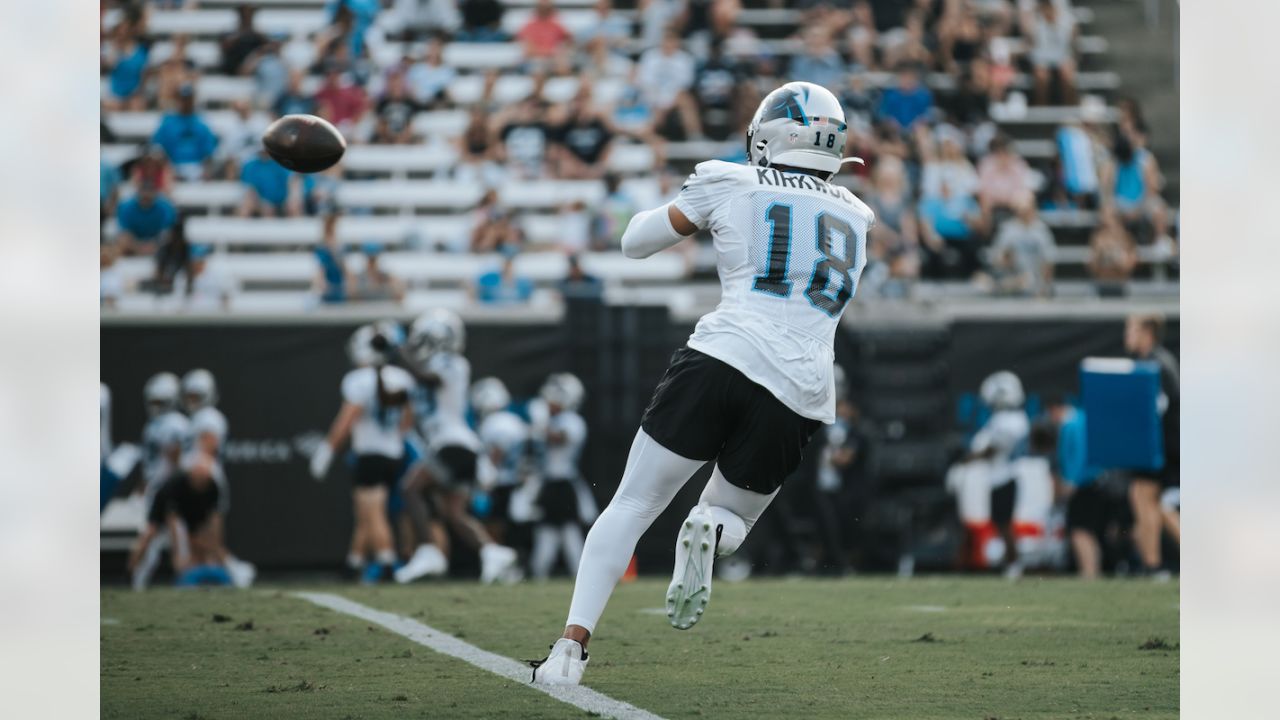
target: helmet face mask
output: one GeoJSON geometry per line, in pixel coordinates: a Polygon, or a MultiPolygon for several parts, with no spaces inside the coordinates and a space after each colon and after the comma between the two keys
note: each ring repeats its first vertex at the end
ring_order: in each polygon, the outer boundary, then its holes
{"type": "Polygon", "coordinates": [[[411,327],[407,343],[411,355],[419,362],[423,362],[435,354],[441,352],[461,353],[465,345],[465,332],[463,323],[456,313],[442,308],[425,313],[415,320],[411,327]]]}
{"type": "Polygon", "coordinates": [[[179,400],[180,384],[178,377],[172,373],[165,372],[155,374],[149,379],[144,387],[144,399],[149,417],[154,417],[176,409],[179,400]]]}
{"type": "Polygon", "coordinates": [[[554,412],[567,411],[573,412],[577,410],[585,396],[585,388],[579,379],[571,373],[557,373],[550,376],[540,390],[540,396],[554,412]]]}
{"type": "Polygon", "coordinates": [[[999,371],[987,377],[982,383],[979,393],[984,403],[996,410],[1008,410],[1020,408],[1025,403],[1025,396],[1021,381],[1014,373],[1007,371],[999,371]]]}
{"type": "Polygon", "coordinates": [[[748,164],[763,167],[779,165],[816,171],[828,179],[836,174],[842,165],[847,137],[847,127],[842,106],[831,92],[820,86],[805,82],[792,82],[775,89],[761,102],[748,126],[746,136],[748,164]]]}
{"type": "Polygon", "coordinates": [[[500,379],[493,377],[488,377],[477,381],[473,385],[471,391],[471,403],[478,416],[483,417],[506,408],[511,402],[511,397],[505,385],[500,379]]]}
{"type": "Polygon", "coordinates": [[[203,408],[216,405],[218,399],[215,379],[210,371],[203,369],[194,369],[184,375],[181,382],[183,402],[188,412],[194,412],[203,408]]]}

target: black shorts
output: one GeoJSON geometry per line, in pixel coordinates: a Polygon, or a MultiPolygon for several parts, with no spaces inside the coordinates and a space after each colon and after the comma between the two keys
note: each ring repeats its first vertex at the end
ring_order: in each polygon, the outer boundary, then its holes
{"type": "Polygon", "coordinates": [[[1132,479],[1141,479],[1154,480],[1164,489],[1180,486],[1180,464],[1177,458],[1167,460],[1162,468],[1137,470],[1132,471],[1131,475],[1132,479]]]}
{"type": "Polygon", "coordinates": [[[380,455],[360,455],[356,457],[355,472],[355,483],[357,487],[365,488],[380,487],[393,488],[401,472],[403,460],[398,458],[392,458],[380,455]]]}
{"type": "Polygon", "coordinates": [[[1108,521],[1108,499],[1096,482],[1077,488],[1068,500],[1066,516],[1066,526],[1069,531],[1084,530],[1100,538],[1104,536],[1108,521]]]}
{"type": "Polygon", "coordinates": [[[556,525],[561,525],[579,522],[577,495],[576,490],[572,482],[567,480],[547,480],[542,483],[536,502],[541,511],[541,522],[556,525]]]}
{"type": "Polygon", "coordinates": [[[442,476],[437,478],[438,482],[446,485],[457,486],[473,484],[476,479],[478,456],[475,452],[461,445],[448,445],[435,451],[431,464],[433,470],[442,476]]]}
{"type": "Polygon", "coordinates": [[[1008,526],[1012,521],[1017,494],[1017,484],[1016,480],[1011,480],[991,491],[990,517],[994,524],[1001,527],[1008,526]]]}
{"type": "Polygon", "coordinates": [[[641,426],[648,435],[664,447],[685,458],[706,461],[715,459],[724,477],[735,486],[763,494],[773,493],[800,464],[803,449],[822,422],[796,414],[767,390],[724,362],[698,351],[685,347],[676,351],[643,416],[641,426]]]}

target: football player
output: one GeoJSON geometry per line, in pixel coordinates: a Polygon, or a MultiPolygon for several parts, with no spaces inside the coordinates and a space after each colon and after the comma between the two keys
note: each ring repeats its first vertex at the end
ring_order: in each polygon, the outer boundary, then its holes
{"type": "Polygon", "coordinates": [[[581,480],[578,464],[587,434],[586,423],[577,411],[586,393],[581,381],[571,373],[557,373],[549,377],[540,390],[540,398],[547,410],[548,417],[542,439],[541,485],[536,501],[539,519],[535,528],[531,567],[533,577],[540,580],[548,577],[558,555],[562,550],[569,572],[576,574],[583,546],[582,526],[595,518],[595,506],[589,490],[581,480]]]}
{"type": "MultiPolygon", "coordinates": [[[[181,383],[184,407],[189,417],[191,434],[189,461],[199,456],[207,457],[212,463],[214,481],[218,484],[219,512],[224,518],[230,507],[230,491],[223,461],[228,425],[225,415],[217,408],[218,396],[216,381],[212,373],[205,369],[194,369],[183,375],[181,383]]],[[[224,526],[219,521],[211,531],[217,535],[210,540],[216,543],[222,556],[226,558],[227,569],[237,587],[249,587],[256,574],[256,569],[252,564],[235,557],[226,548],[224,539],[220,535],[224,526]]]]}
{"type": "Polygon", "coordinates": [[[812,83],[791,82],[773,91],[759,105],[746,131],[746,165],[712,160],[699,164],[673,202],[633,216],[621,241],[626,257],[643,258],[675,245],[700,230],[711,231],[723,295],[717,308],[700,320],[685,347],[677,350],[641,421],[619,487],[587,537],[563,636],[534,668],[534,682],[577,685],[587,664],[586,646],[613,589],[628,565],[638,539],[698,468],[714,460],[713,475],[678,533],[673,577],[666,596],[667,615],[674,628],[690,629],[708,605],[714,558],[734,552],[800,461],[802,450],[819,426],[835,421],[833,335],[866,263],[866,236],[875,214],[848,190],[830,181],[843,164],[847,129],[841,104],[831,92],[812,83]]]}
{"type": "Polygon", "coordinates": [[[446,523],[461,537],[479,549],[482,582],[489,583],[508,576],[518,560],[515,550],[495,542],[487,529],[466,509],[478,477],[478,454],[481,448],[480,440],[466,419],[468,393],[470,386],[470,364],[462,354],[465,344],[465,333],[461,318],[449,310],[437,309],[425,313],[413,322],[401,357],[405,365],[418,380],[417,401],[421,417],[420,430],[427,443],[425,459],[404,479],[406,503],[416,503],[424,492],[432,496],[446,523]]]}
{"type": "Polygon", "coordinates": [[[356,459],[353,498],[355,522],[347,563],[352,570],[363,571],[363,583],[376,583],[389,576],[396,562],[391,528],[386,511],[389,492],[400,479],[406,434],[413,425],[413,414],[408,398],[415,381],[405,370],[388,364],[387,348],[394,343],[388,339],[400,334],[400,327],[390,321],[359,327],[348,342],[348,353],[355,368],[346,374],[341,383],[342,405],[325,441],[318,446],[311,459],[311,473],[318,481],[327,474],[335,450],[343,445],[349,436],[356,459]],[[373,562],[365,565],[366,554],[373,554],[373,562]]]}
{"type": "MultiPolygon", "coordinates": [[[[149,419],[143,429],[142,490],[146,512],[151,514],[156,494],[180,469],[184,452],[189,442],[189,421],[179,410],[180,381],[173,373],[161,372],[151,377],[144,387],[144,399],[149,419]]],[[[159,562],[161,552],[178,539],[163,533],[155,541],[147,543],[142,554],[131,564],[133,589],[140,590],[146,587],[159,562]]]]}

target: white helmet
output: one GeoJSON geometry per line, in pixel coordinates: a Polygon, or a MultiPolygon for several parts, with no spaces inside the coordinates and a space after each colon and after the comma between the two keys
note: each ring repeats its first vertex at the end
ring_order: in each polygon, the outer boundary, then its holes
{"type": "Polygon", "coordinates": [[[408,346],[416,358],[423,360],[438,352],[462,353],[465,345],[465,331],[461,318],[455,313],[446,309],[435,309],[425,313],[414,320],[409,331],[408,346]]]}
{"type": "Polygon", "coordinates": [[[511,397],[504,383],[496,377],[486,377],[475,382],[472,386],[470,393],[470,401],[477,414],[482,417],[504,409],[511,403],[511,397]]]}
{"type": "Polygon", "coordinates": [[[189,411],[193,412],[204,407],[217,405],[218,397],[215,379],[211,372],[206,369],[193,369],[184,375],[181,382],[181,386],[184,402],[189,411]]]}
{"type": "Polygon", "coordinates": [[[823,172],[828,179],[838,172],[844,159],[847,129],[843,108],[838,99],[827,89],[809,82],[790,82],[774,90],[762,100],[748,126],[746,136],[748,164],[759,166],[783,165],[823,172]]]}
{"type": "Polygon", "coordinates": [[[180,389],[179,378],[174,374],[169,372],[163,372],[153,375],[144,386],[144,398],[149,416],[154,416],[176,409],[179,397],[180,389]]]}
{"type": "Polygon", "coordinates": [[[987,377],[983,382],[980,388],[980,395],[984,403],[996,410],[1020,408],[1023,404],[1025,399],[1022,384],[1016,375],[1008,371],[999,371],[987,377]]]}
{"type": "Polygon", "coordinates": [[[403,343],[403,331],[395,321],[385,320],[359,327],[349,339],[347,348],[349,357],[356,367],[381,366],[387,363],[389,351],[403,343]]]}
{"type": "Polygon", "coordinates": [[[540,389],[540,397],[549,404],[557,405],[567,411],[576,411],[585,397],[585,388],[579,379],[570,372],[551,374],[540,389]]]}

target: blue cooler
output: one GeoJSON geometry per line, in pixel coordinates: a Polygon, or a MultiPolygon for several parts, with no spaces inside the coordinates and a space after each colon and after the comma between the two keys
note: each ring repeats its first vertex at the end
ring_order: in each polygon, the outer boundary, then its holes
{"type": "Polygon", "coordinates": [[[1088,465],[1105,469],[1161,469],[1164,464],[1161,417],[1158,407],[1161,390],[1159,363],[1119,358],[1087,358],[1081,362],[1081,386],[1082,404],[1088,420],[1086,427],[1088,465]]]}

